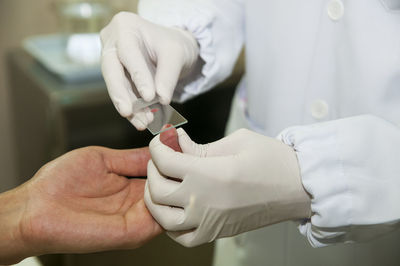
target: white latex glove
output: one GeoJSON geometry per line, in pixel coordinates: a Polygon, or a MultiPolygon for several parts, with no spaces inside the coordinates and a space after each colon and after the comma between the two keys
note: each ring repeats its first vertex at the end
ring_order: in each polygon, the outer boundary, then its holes
{"type": "Polygon", "coordinates": [[[150,142],[150,150],[152,158],[148,165],[148,177],[145,190],[145,203],[155,219],[167,230],[170,237],[185,246],[189,247],[212,241],[217,238],[231,236],[272,224],[283,221],[310,217],[311,210],[309,197],[302,186],[296,154],[292,148],[277,140],[243,129],[237,131],[231,135],[216,142],[205,145],[199,145],[193,142],[183,130],[178,129],[179,141],[183,153],[176,152],[160,142],[159,135],[150,142]]]}
{"type": "Polygon", "coordinates": [[[161,104],[169,104],[179,78],[190,72],[197,60],[199,52],[198,44],[192,34],[185,30],[171,27],[170,28],[154,24],[132,13],[122,12],[114,16],[110,23],[100,33],[102,44],[102,70],[109,94],[118,112],[129,120],[138,130],[144,130],[148,123],[152,121],[153,116],[149,109],[142,111],[134,111],[133,106],[139,95],[146,101],[151,102],[157,95],[161,104]]]}

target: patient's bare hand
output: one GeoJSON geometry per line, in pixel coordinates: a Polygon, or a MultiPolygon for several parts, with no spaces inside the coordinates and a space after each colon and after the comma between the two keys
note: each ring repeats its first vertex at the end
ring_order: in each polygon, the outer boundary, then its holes
{"type": "Polygon", "coordinates": [[[160,233],[162,229],[154,220],[146,208],[143,199],[143,195],[145,180],[137,179],[129,179],[124,176],[146,176],[147,170],[147,165],[150,155],[147,148],[128,150],[115,150],[99,147],[89,147],[76,150],[68,153],[47,164],[39,170],[33,178],[19,189],[26,192],[27,198],[25,209],[21,217],[20,230],[24,242],[31,250],[30,254],[59,253],[81,253],[115,249],[125,249],[136,248],[160,233]]]}

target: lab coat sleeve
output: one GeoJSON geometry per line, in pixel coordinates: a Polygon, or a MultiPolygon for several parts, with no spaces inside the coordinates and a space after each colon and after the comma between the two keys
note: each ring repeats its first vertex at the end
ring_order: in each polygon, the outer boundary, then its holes
{"type": "Polygon", "coordinates": [[[228,77],[231,73],[242,47],[244,39],[244,15],[243,0],[162,0],[140,0],[138,7],[138,13],[142,17],[160,25],[180,27],[191,32],[197,40],[200,48],[200,59],[194,70],[187,76],[183,79],[179,81],[173,97],[173,100],[182,102],[208,90],[228,77]]]}
{"type": "Polygon", "coordinates": [[[293,146],[297,154],[301,172],[303,185],[307,192],[312,196],[311,207],[313,213],[311,219],[306,220],[299,225],[300,232],[307,237],[311,245],[315,247],[321,247],[336,243],[344,243],[364,241],[378,237],[400,227],[400,128],[378,117],[366,115],[343,119],[307,126],[292,127],[285,130],[280,134],[280,139],[287,144],[293,146]]]}

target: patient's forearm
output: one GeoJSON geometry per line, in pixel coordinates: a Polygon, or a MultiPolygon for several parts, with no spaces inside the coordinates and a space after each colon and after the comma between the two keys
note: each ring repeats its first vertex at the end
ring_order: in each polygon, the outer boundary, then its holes
{"type": "Polygon", "coordinates": [[[28,197],[25,186],[23,185],[12,190],[0,194],[0,264],[8,264],[15,263],[26,257],[30,256],[32,251],[25,245],[20,228],[20,223],[28,197]]]}

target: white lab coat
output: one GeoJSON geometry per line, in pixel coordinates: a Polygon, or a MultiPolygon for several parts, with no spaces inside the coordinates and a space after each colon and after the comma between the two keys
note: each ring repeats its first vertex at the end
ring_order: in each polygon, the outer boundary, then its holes
{"type": "Polygon", "coordinates": [[[400,201],[400,0],[264,0],[144,0],[139,3],[139,13],[144,17],[160,24],[185,28],[193,33],[200,45],[200,55],[206,64],[178,85],[175,100],[185,100],[209,89],[229,75],[243,44],[246,48],[246,75],[236,93],[227,132],[243,126],[270,136],[277,136],[296,149],[304,186],[312,197],[313,217],[309,220],[294,222],[283,223],[217,241],[215,266],[255,265],[400,265],[400,201]],[[331,245],[343,242],[362,242],[354,245],[331,245]]]}

